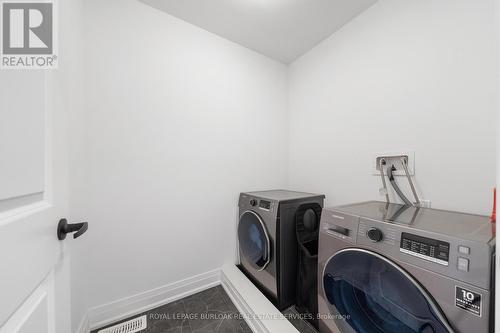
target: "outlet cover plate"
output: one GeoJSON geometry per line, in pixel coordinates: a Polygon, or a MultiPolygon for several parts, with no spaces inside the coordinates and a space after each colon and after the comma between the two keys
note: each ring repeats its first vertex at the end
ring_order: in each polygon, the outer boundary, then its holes
{"type": "Polygon", "coordinates": [[[420,207],[427,208],[432,208],[431,200],[423,199],[421,199],[420,202],[421,203],[420,207]]]}
{"type": "Polygon", "coordinates": [[[401,164],[401,157],[404,156],[408,159],[408,167],[410,175],[413,176],[415,175],[415,152],[410,150],[406,150],[402,151],[377,152],[372,154],[371,164],[372,166],[372,174],[380,177],[379,161],[381,157],[385,158],[388,164],[394,163],[397,170],[393,174],[396,176],[406,176],[401,164]]]}

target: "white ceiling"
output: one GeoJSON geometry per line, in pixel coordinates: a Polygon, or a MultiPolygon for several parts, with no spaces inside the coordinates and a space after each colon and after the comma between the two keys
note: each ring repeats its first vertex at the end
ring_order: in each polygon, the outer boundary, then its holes
{"type": "Polygon", "coordinates": [[[305,53],[378,0],[139,0],[145,3],[190,23],[284,63],[289,63],[305,53]]]}

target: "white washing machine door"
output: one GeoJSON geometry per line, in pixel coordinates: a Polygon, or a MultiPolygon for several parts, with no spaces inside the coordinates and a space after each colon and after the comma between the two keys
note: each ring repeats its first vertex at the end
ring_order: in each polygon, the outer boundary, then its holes
{"type": "Polygon", "coordinates": [[[245,258],[252,267],[260,271],[265,269],[269,263],[271,258],[270,251],[270,239],[264,223],[258,214],[252,211],[245,211],[240,217],[238,228],[238,236],[240,252],[240,255],[244,256],[245,258]]]}
{"type": "Polygon", "coordinates": [[[336,316],[336,323],[341,332],[374,333],[453,333],[454,331],[447,321],[439,307],[432,298],[414,278],[400,267],[386,258],[374,252],[362,249],[351,248],[339,251],[328,260],[323,271],[323,290],[332,315],[336,316]]]}

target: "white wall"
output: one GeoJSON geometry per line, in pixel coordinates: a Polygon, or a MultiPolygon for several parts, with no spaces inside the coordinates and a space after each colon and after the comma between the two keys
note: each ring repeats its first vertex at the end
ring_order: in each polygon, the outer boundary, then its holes
{"type": "Polygon", "coordinates": [[[373,199],[385,200],[378,193],[381,178],[371,175],[372,153],[381,151],[414,150],[416,154],[416,179],[423,198],[431,200],[433,207],[485,214],[490,214],[492,206],[492,189],[495,185],[496,91],[495,81],[496,71],[494,1],[446,0],[382,0],[290,66],[290,186],[295,189],[327,193],[327,204],[334,205],[373,199]]]}
{"type": "Polygon", "coordinates": [[[416,151],[416,178],[423,197],[432,201],[433,207],[489,214],[491,207],[491,190],[495,182],[495,67],[493,1],[445,0],[381,0],[373,7],[294,63],[289,68],[133,0],[86,0],[84,11],[84,111],[72,114],[71,191],[71,220],[89,220],[89,232],[72,244],[73,331],[87,309],[219,267],[233,255],[238,192],[245,190],[283,187],[327,194],[327,204],[333,205],[371,199],[383,199],[377,194],[381,179],[371,174],[372,152],[404,149],[416,151]]]}
{"type": "Polygon", "coordinates": [[[83,138],[75,140],[72,162],[73,182],[72,211],[74,220],[84,219],[89,221],[89,232],[76,242],[73,271],[75,329],[87,308],[107,303],[220,267],[225,261],[233,259],[238,193],[243,190],[284,187],[287,180],[287,68],[283,65],[160,12],[134,0],[85,1],[85,112],[74,118],[74,134],[83,138]]]}

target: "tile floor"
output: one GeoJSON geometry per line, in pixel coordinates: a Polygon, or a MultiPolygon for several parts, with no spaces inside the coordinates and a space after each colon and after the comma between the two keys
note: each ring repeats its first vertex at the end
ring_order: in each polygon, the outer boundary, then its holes
{"type": "MultiPolygon", "coordinates": [[[[250,333],[252,332],[224,290],[220,285],[182,299],[139,314],[92,331],[91,333],[97,333],[102,329],[113,326],[117,324],[143,315],[147,315],[147,329],[139,333],[250,333]]],[[[297,312],[293,306],[283,312],[287,319],[302,333],[316,333],[316,330],[308,323],[300,319],[297,312]]]]}
{"type": "MultiPolygon", "coordinates": [[[[185,298],[134,316],[123,321],[143,315],[147,315],[147,329],[140,333],[234,333],[250,333],[252,332],[224,290],[220,285],[185,298]]],[[[117,322],[91,332],[96,333],[101,329],[115,325],[121,322],[117,322]]]]}

